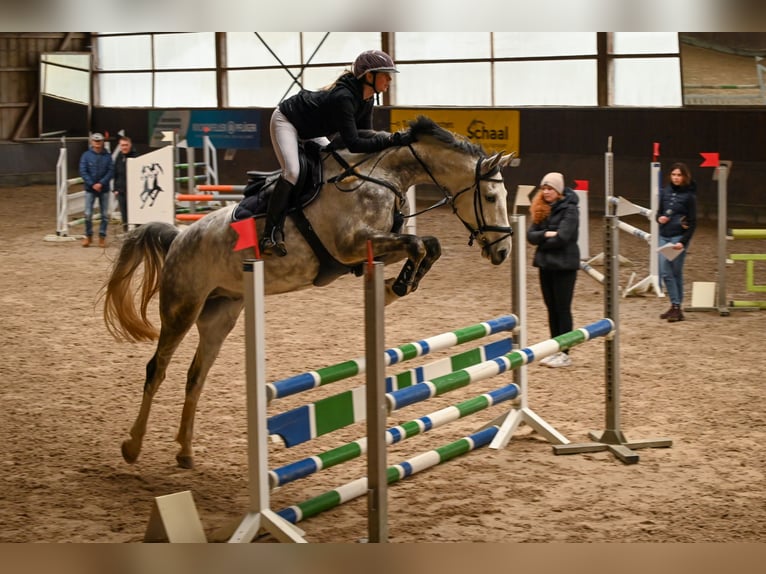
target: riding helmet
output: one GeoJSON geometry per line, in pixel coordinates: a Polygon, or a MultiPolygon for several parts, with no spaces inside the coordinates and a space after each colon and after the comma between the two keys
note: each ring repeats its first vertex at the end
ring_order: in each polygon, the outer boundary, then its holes
{"type": "Polygon", "coordinates": [[[381,72],[398,73],[393,60],[388,54],[380,50],[369,50],[358,55],[353,64],[353,73],[356,78],[360,78],[368,72],[381,72]]]}

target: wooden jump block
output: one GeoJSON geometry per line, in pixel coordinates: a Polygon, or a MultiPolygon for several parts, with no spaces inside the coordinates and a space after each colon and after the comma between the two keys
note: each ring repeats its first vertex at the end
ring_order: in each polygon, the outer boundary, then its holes
{"type": "Polygon", "coordinates": [[[143,542],[199,543],[206,543],[207,541],[193,498],[191,491],[184,491],[177,493],[156,497],[151,512],[143,542]]]}
{"type": "Polygon", "coordinates": [[[691,304],[692,308],[710,308],[715,307],[717,282],[693,282],[692,287],[691,304]]]}

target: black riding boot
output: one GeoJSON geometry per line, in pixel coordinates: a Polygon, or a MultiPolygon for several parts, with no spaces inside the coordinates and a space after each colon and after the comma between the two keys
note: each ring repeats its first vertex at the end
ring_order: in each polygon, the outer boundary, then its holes
{"type": "Polygon", "coordinates": [[[283,225],[287,208],[293,188],[292,184],[280,177],[277,182],[270,198],[267,210],[264,230],[260,245],[261,254],[273,254],[281,257],[286,255],[287,251],[284,242],[283,225]]]}

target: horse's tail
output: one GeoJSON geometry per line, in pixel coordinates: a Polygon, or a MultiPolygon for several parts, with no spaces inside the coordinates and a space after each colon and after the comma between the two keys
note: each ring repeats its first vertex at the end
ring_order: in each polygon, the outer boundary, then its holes
{"type": "Polygon", "coordinates": [[[107,330],[116,340],[133,342],[157,340],[159,334],[157,329],[147,317],[147,309],[150,301],[159,290],[161,274],[167,253],[171,244],[180,231],[168,223],[153,222],[140,227],[126,236],[109,277],[102,288],[104,299],[104,308],[103,315],[107,330]],[[134,274],[143,263],[143,273],[134,288],[132,284],[134,274]],[[136,306],[136,302],[140,292],[140,313],[136,306]]]}

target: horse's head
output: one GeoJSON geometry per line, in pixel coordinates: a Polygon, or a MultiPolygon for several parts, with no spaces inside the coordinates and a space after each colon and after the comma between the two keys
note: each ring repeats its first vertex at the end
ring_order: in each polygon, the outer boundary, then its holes
{"type": "Polygon", "coordinates": [[[477,160],[473,185],[469,188],[458,191],[452,201],[454,212],[470,232],[469,245],[476,239],[482,250],[482,255],[496,265],[500,264],[510,255],[512,230],[508,219],[507,194],[502,175],[502,169],[508,165],[513,158],[513,154],[505,155],[498,153],[490,157],[483,157],[477,160]]]}
{"type": "Polygon", "coordinates": [[[414,148],[413,153],[430,178],[440,189],[458,217],[470,232],[469,246],[476,240],[481,247],[483,256],[496,265],[500,264],[510,255],[512,230],[508,221],[507,194],[502,175],[502,169],[510,163],[514,154],[504,155],[500,152],[488,158],[482,148],[446,130],[428,118],[422,116],[410,123],[410,131],[416,140],[424,143],[435,142],[434,151],[424,160],[414,148]],[[455,153],[461,158],[457,162],[455,153]]]}

